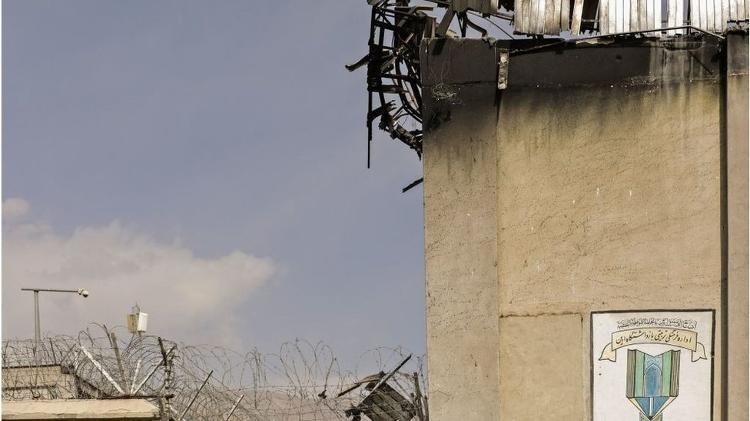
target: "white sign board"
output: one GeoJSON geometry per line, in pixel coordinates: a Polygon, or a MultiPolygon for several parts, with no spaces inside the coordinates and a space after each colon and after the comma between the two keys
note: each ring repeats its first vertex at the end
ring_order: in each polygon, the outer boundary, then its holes
{"type": "Polygon", "coordinates": [[[593,421],[712,421],[712,404],[714,311],[709,310],[676,311],[593,312],[591,316],[593,411],[593,421]]]}

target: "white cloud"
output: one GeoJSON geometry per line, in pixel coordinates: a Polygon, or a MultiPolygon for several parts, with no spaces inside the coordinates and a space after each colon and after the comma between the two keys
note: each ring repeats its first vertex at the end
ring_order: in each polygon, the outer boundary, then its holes
{"type": "Polygon", "coordinates": [[[4,219],[10,221],[18,219],[24,216],[28,213],[30,207],[29,203],[25,200],[20,198],[10,198],[3,201],[2,208],[2,215],[4,219]]]}
{"type": "MultiPolygon", "coordinates": [[[[268,258],[258,258],[237,250],[223,257],[211,259],[200,258],[178,243],[166,244],[124,226],[116,221],[101,227],[81,227],[69,236],[60,235],[47,225],[36,223],[9,223],[6,219],[3,241],[3,308],[3,337],[33,337],[32,298],[31,293],[19,291],[21,287],[62,288],[87,288],[92,295],[85,299],[73,294],[42,293],[40,297],[43,333],[75,333],[91,322],[106,323],[110,326],[125,324],[125,316],[136,302],[149,314],[149,332],[173,339],[238,347],[237,332],[242,326],[239,311],[256,289],[268,282],[276,271],[276,264],[268,258]]],[[[19,212],[21,199],[12,199],[20,201],[8,205],[18,216],[26,212],[19,212]]]]}

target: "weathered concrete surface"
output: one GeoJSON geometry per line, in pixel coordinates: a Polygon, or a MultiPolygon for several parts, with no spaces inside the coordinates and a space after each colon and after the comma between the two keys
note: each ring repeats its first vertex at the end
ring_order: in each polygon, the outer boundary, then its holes
{"type": "Polygon", "coordinates": [[[42,365],[38,366],[16,367],[2,367],[2,398],[9,400],[40,399],[85,399],[101,397],[102,393],[91,384],[81,379],[60,365],[42,365]]]}
{"type": "MultiPolygon", "coordinates": [[[[748,165],[738,160],[728,166],[729,203],[723,189],[723,90],[720,47],[714,43],[697,40],[662,43],[632,40],[609,46],[567,48],[511,55],[509,87],[499,95],[490,79],[496,65],[485,41],[449,40],[436,55],[434,41],[422,52],[426,131],[424,151],[428,356],[432,421],[471,420],[590,419],[590,376],[589,313],[600,310],[669,309],[716,309],[718,324],[723,318],[722,286],[727,263],[722,225],[727,207],[747,216],[746,182],[732,177],[748,165]],[[539,332],[565,332],[566,346],[575,351],[554,352],[554,367],[542,359],[545,338],[539,332]],[[547,406],[543,413],[534,413],[542,389],[550,404],[566,394],[569,405],[547,406]],[[499,365],[489,362],[494,353],[499,365]]],[[[737,340],[747,341],[747,293],[747,271],[739,262],[747,253],[747,228],[729,214],[729,237],[738,239],[734,253],[738,268],[728,276],[737,280],[738,303],[729,306],[737,340]]],[[[717,325],[714,346],[714,419],[722,419],[723,344],[722,329],[717,325]]],[[[747,133],[736,136],[735,149],[747,148],[747,133]]],[[[738,347],[737,367],[746,363],[746,348],[738,347]]],[[[747,114],[736,116],[738,126],[747,123],[747,114]]],[[[737,375],[737,394],[747,383],[737,375]]]]}
{"type": "Polygon", "coordinates": [[[727,362],[728,384],[728,420],[748,420],[748,222],[748,112],[748,36],[744,33],[728,33],[726,96],[727,188],[728,257],[727,269],[728,351],[729,357],[727,362]]]}
{"type": "MultiPolygon", "coordinates": [[[[503,98],[498,136],[498,187],[500,310],[502,316],[570,312],[586,316],[593,310],[721,308],[720,91],[718,80],[689,83],[606,86],[590,86],[583,89],[508,89],[503,98]]],[[[515,392],[522,398],[514,400],[518,412],[542,389],[560,388],[554,381],[543,382],[515,392]]],[[[590,351],[587,343],[582,353],[560,352],[555,355],[557,363],[565,366],[580,363],[584,357],[586,374],[590,369],[590,351]]],[[[588,381],[576,394],[589,406],[590,398],[588,381]]],[[[528,375],[543,378],[543,367],[526,366],[528,375]]],[[[556,407],[543,419],[564,419],[556,407]]],[[[588,316],[583,326],[588,337],[588,316]]],[[[714,393],[721,392],[717,381],[714,393]]],[[[717,334],[717,350],[722,338],[717,334]]]]}
{"type": "Polygon", "coordinates": [[[496,182],[496,143],[495,72],[486,66],[494,68],[495,52],[488,44],[450,42],[438,53],[439,44],[433,43],[421,56],[430,71],[422,76],[425,82],[423,91],[435,93],[427,98],[425,125],[430,141],[424,145],[425,244],[426,266],[427,340],[430,401],[430,419],[437,420],[486,421],[499,419],[499,383],[498,370],[499,336],[497,307],[498,287],[496,261],[497,257],[496,182]],[[463,59],[462,54],[469,51],[474,59],[486,64],[461,72],[453,63],[454,53],[463,59]]]}
{"type": "Polygon", "coordinates": [[[581,420],[585,418],[586,409],[581,391],[587,384],[587,377],[583,368],[583,359],[557,359],[559,349],[576,356],[585,353],[581,315],[577,314],[567,315],[523,316],[504,317],[500,321],[500,340],[501,344],[500,363],[500,391],[501,419],[520,421],[535,421],[547,419],[572,420],[581,420]],[[529,389],[537,391],[531,400],[528,394],[529,389]],[[550,413],[554,413],[554,418],[550,418],[550,413]]]}
{"type": "Polygon", "coordinates": [[[69,399],[76,398],[77,386],[75,376],[64,372],[61,366],[57,365],[50,366],[28,367],[2,367],[2,390],[3,398],[11,398],[15,400],[24,399],[31,399],[35,397],[43,399],[69,399]]]}
{"type": "Polygon", "coordinates": [[[718,83],[697,87],[662,87],[653,92],[643,89],[592,89],[582,93],[554,90],[528,95],[509,92],[503,101],[498,155],[499,245],[502,314],[529,314],[553,311],[579,311],[650,308],[711,308],[720,307],[720,191],[718,83]]]}
{"type": "Polygon", "coordinates": [[[2,401],[2,420],[71,420],[75,419],[94,420],[110,420],[147,421],[159,419],[158,410],[154,405],[144,399],[76,400],[70,400],[57,399],[53,400],[2,401]]]}

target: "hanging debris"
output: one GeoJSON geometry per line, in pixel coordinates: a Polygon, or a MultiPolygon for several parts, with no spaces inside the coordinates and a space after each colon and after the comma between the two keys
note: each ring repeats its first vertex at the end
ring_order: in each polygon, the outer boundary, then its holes
{"type": "Polygon", "coordinates": [[[394,2],[386,1],[370,1],[372,9],[368,54],[358,61],[345,67],[351,72],[367,64],[368,111],[367,115],[368,143],[367,165],[370,166],[370,144],[372,140],[372,127],[375,120],[379,119],[378,127],[407,145],[421,156],[422,146],[421,86],[419,60],[419,46],[423,38],[434,36],[434,19],[424,12],[433,8],[421,6],[409,6],[408,0],[398,0],[394,2]]]}

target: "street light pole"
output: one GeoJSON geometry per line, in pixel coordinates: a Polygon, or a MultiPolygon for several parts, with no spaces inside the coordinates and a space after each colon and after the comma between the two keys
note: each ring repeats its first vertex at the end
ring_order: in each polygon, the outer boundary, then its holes
{"type": "Polygon", "coordinates": [[[41,338],[39,303],[39,292],[75,293],[85,298],[89,296],[89,292],[85,289],[82,288],[74,290],[70,289],[55,289],[33,288],[21,288],[22,291],[32,291],[34,294],[34,307],[35,339],[33,351],[36,365],[38,365],[37,352],[41,338]]]}
{"type": "Polygon", "coordinates": [[[35,340],[35,344],[34,349],[35,353],[41,339],[40,326],[39,298],[39,293],[38,289],[33,291],[34,295],[33,297],[34,299],[34,306],[35,340]]]}

